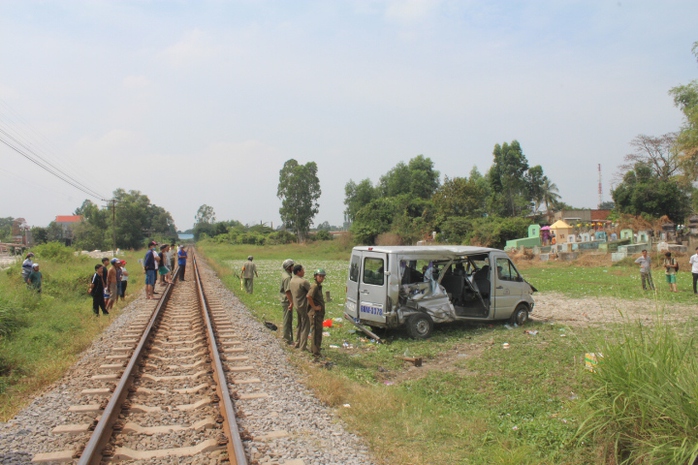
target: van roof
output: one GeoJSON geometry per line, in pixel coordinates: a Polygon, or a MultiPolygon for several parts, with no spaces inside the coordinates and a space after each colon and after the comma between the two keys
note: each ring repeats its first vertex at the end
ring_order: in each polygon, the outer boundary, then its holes
{"type": "Polygon", "coordinates": [[[356,251],[367,251],[383,253],[398,253],[414,255],[415,254],[422,254],[427,255],[436,253],[441,254],[470,255],[474,254],[487,253],[494,251],[502,251],[499,249],[471,246],[447,245],[439,246],[357,246],[352,249],[356,251]]]}

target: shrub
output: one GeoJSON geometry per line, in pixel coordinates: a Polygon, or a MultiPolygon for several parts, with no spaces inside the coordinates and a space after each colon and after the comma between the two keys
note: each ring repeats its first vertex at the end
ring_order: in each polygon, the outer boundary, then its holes
{"type": "Polygon", "coordinates": [[[315,240],[321,240],[323,241],[332,240],[333,238],[332,234],[327,230],[319,230],[314,236],[315,240]]]}
{"type": "Polygon", "coordinates": [[[66,261],[72,258],[74,254],[74,250],[58,242],[50,242],[48,243],[42,244],[32,248],[32,252],[34,252],[38,261],[43,258],[59,261],[66,261]]]}

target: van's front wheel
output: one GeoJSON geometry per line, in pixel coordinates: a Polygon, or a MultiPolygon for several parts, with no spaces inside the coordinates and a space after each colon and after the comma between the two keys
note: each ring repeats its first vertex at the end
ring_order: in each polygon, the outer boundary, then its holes
{"type": "Polygon", "coordinates": [[[524,325],[528,321],[529,317],[528,307],[522,303],[517,306],[514,312],[510,318],[510,323],[520,326],[524,325]]]}
{"type": "Polygon", "coordinates": [[[409,317],[406,323],[408,332],[411,337],[415,339],[426,339],[431,335],[433,328],[433,321],[427,314],[419,313],[409,317]]]}

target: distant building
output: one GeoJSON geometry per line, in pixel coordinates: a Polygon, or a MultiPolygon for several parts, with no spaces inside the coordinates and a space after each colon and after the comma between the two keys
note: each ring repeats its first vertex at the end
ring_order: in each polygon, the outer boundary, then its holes
{"type": "Polygon", "coordinates": [[[17,218],[13,220],[11,230],[12,240],[14,244],[20,244],[26,246],[31,246],[33,242],[31,235],[30,227],[24,218],[17,218]]]}
{"type": "Polygon", "coordinates": [[[605,221],[611,213],[611,210],[585,209],[581,209],[577,210],[562,210],[554,213],[554,220],[562,220],[571,224],[580,222],[585,223],[601,221],[605,221]]]}
{"type": "Polygon", "coordinates": [[[74,227],[83,221],[83,215],[65,215],[63,216],[56,216],[55,223],[61,227],[62,235],[66,246],[71,246],[74,236],[74,227]]]}

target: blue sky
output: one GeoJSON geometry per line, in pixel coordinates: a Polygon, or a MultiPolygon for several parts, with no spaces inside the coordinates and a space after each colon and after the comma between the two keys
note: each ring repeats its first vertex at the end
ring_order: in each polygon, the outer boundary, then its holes
{"type": "MultiPolygon", "coordinates": [[[[236,219],[245,223],[279,223],[278,172],[288,158],[318,163],[322,193],[317,221],[341,225],[345,182],[369,178],[374,182],[396,164],[421,154],[432,159],[443,177],[467,176],[474,165],[484,172],[491,166],[493,145],[518,139],[531,165],[539,164],[558,186],[564,202],[581,207],[597,206],[598,164],[602,163],[604,200],[610,200],[611,183],[632,139],[639,134],[658,135],[679,129],[682,116],[667,93],[670,88],[698,78],[698,65],[691,53],[698,10],[695,1],[374,1],[137,1],[4,1],[0,2],[0,119],[0,128],[14,131],[47,159],[107,197],[117,188],[138,190],[172,213],[178,228],[188,229],[200,204],[212,205],[219,220],[236,219]]],[[[0,216],[24,217],[31,225],[45,225],[57,215],[71,213],[88,196],[44,172],[8,148],[0,144],[0,216]]]]}

